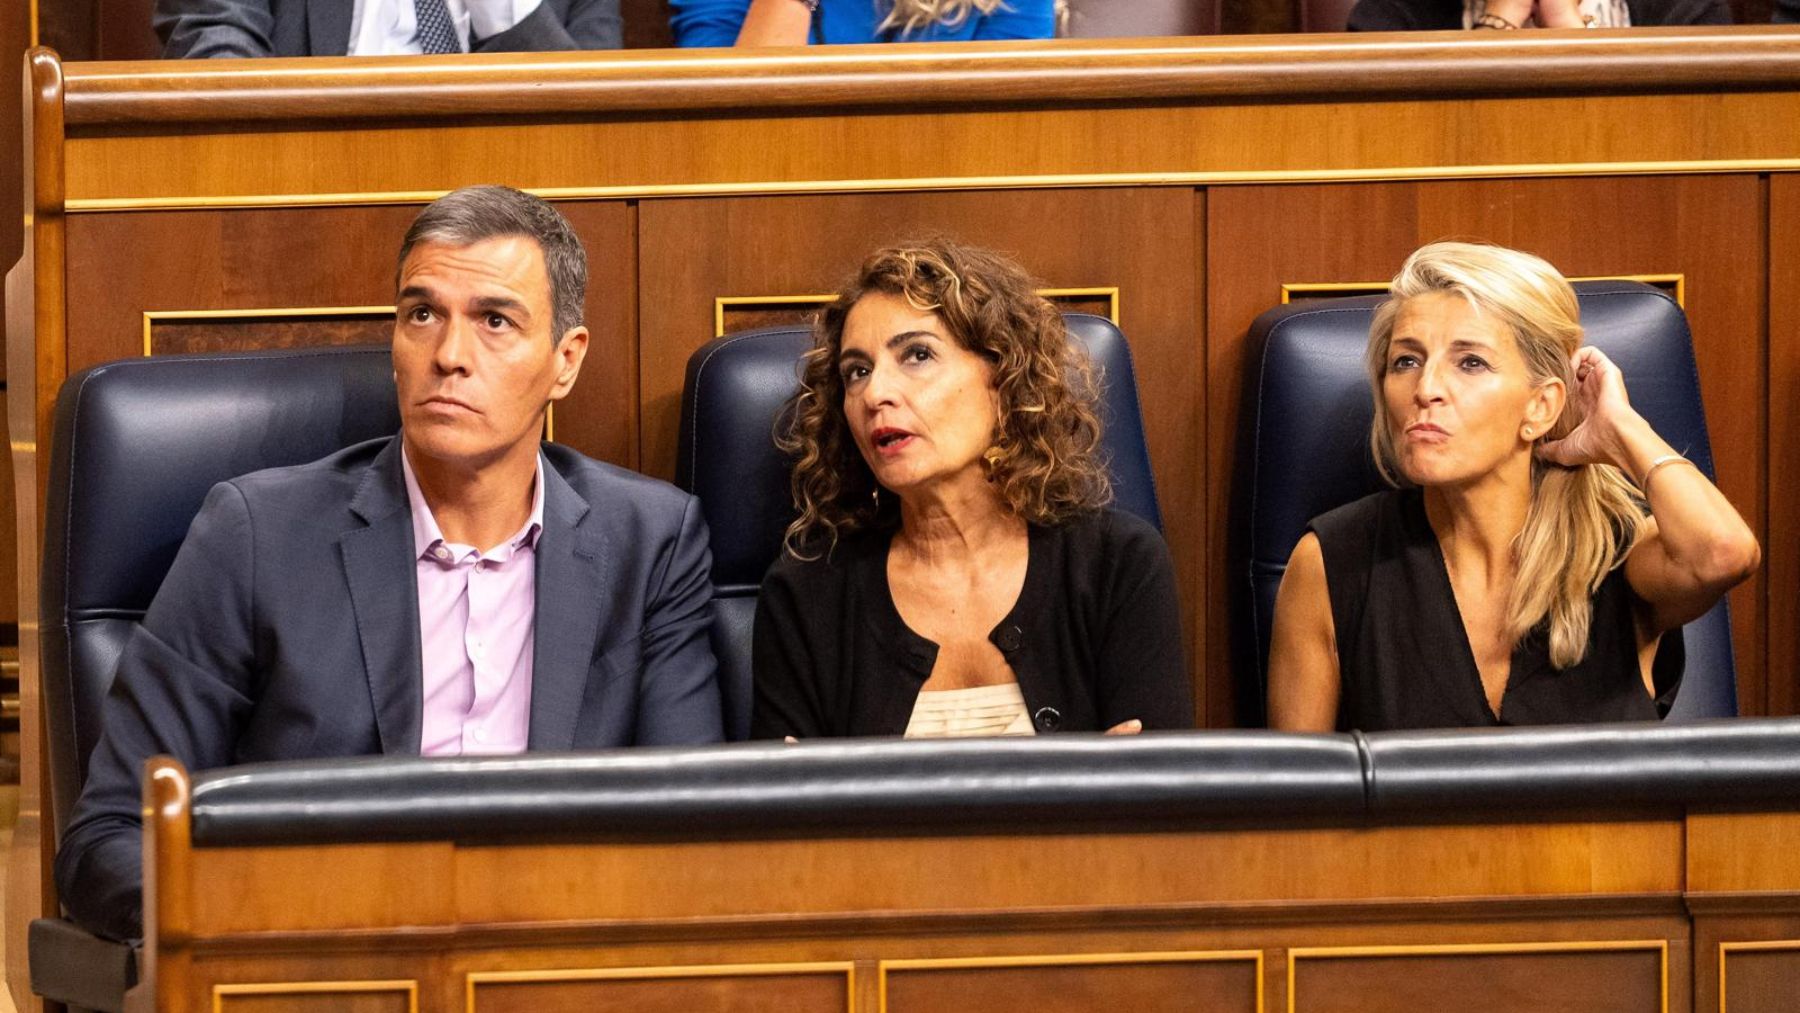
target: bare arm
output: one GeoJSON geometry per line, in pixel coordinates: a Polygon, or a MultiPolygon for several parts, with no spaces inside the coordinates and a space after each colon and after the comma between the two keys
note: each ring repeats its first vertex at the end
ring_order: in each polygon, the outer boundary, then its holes
{"type": "Polygon", "coordinates": [[[1340,692],[1340,675],[1322,551],[1317,535],[1309,532],[1301,539],[1291,555],[1277,595],[1268,668],[1268,716],[1270,728],[1289,731],[1330,731],[1335,730],[1340,692]]]}
{"type": "Polygon", "coordinates": [[[1648,609],[1645,633],[1652,636],[1681,625],[1703,614],[1728,590],[1748,577],[1760,564],[1760,548],[1753,533],[1729,501],[1697,468],[1690,465],[1630,406],[1619,370],[1598,349],[1582,347],[1573,358],[1577,383],[1573,396],[1585,421],[1562,440],[1540,446],[1539,454],[1550,462],[1568,465],[1596,463],[1613,465],[1637,482],[1652,511],[1624,565],[1627,581],[1648,609]]]}
{"type": "Polygon", "coordinates": [[[807,44],[811,25],[812,14],[804,0],[752,0],[736,42],[739,47],[768,46],[799,46],[807,44]]]}

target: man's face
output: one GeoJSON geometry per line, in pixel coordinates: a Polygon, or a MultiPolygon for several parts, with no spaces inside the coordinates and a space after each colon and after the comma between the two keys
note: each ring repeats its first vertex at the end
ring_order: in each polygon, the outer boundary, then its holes
{"type": "Polygon", "coordinates": [[[525,236],[501,236],[460,247],[427,241],[412,248],[401,268],[392,351],[404,435],[416,469],[435,463],[470,473],[516,453],[535,453],[547,404],[566,395],[574,383],[586,351],[588,336],[585,327],[554,336],[552,296],[543,253],[537,241],[525,236]]]}

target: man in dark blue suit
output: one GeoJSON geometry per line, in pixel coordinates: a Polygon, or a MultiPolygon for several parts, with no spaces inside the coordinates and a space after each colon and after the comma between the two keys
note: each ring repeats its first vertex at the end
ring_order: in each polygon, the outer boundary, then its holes
{"type": "Polygon", "coordinates": [[[538,198],[496,186],[450,193],[419,214],[401,247],[393,357],[403,431],[302,466],[253,473],[213,488],[147,614],[126,645],[103,713],[104,730],[55,863],[60,894],[75,920],[104,935],[127,940],[141,934],[140,772],[149,757],[168,753],[195,770],[272,760],[368,755],[455,755],[719,741],[723,722],[709,641],[710,559],[699,502],[669,485],[539,442],[547,407],[572,389],[589,343],[580,317],[586,280],[585,253],[565,218],[538,198]]]}

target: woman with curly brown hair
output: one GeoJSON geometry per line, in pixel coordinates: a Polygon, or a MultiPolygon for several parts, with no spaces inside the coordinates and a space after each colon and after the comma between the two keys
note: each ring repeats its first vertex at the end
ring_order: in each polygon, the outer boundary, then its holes
{"type": "Polygon", "coordinates": [[[795,458],[792,487],[799,515],[788,529],[784,551],[763,582],[754,637],[755,737],[889,735],[928,737],[1191,727],[1192,711],[1172,565],[1159,533],[1139,518],[1111,510],[1091,373],[1060,319],[1019,267],[993,253],[939,240],[878,251],[821,314],[797,392],[782,416],[777,442],[795,458]]]}

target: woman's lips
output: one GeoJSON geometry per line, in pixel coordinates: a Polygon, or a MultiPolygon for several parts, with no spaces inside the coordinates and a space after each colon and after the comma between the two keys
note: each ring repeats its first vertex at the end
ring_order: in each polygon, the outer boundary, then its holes
{"type": "Polygon", "coordinates": [[[1405,433],[1406,439],[1412,443],[1435,444],[1443,443],[1449,439],[1450,434],[1440,427],[1429,423],[1416,423],[1406,428],[1405,433]]]}
{"type": "Polygon", "coordinates": [[[896,456],[914,441],[915,437],[906,431],[884,426],[873,431],[870,436],[870,441],[877,453],[885,457],[896,456]]]}

